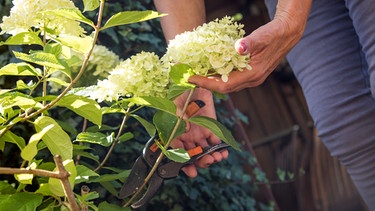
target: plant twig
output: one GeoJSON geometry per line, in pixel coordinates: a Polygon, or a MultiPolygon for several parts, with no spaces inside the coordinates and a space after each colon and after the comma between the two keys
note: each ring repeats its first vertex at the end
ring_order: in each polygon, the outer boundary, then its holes
{"type": "Polygon", "coordinates": [[[127,119],[128,119],[129,115],[128,114],[130,110],[130,107],[129,107],[126,112],[120,127],[117,135],[111,146],[102,162],[99,165],[94,171],[96,172],[101,168],[103,167],[106,162],[109,158],[109,157],[117,143],[118,143],[120,135],[121,135],[127,119]]]}
{"type": "Polygon", "coordinates": [[[73,191],[70,185],[69,179],[70,173],[64,168],[61,156],[57,155],[54,158],[54,160],[56,164],[58,171],[60,181],[61,180],[64,190],[66,196],[70,205],[71,210],[74,211],[79,211],[80,209],[75,199],[73,191]]]}
{"type": "MultiPolygon", "coordinates": [[[[148,182],[151,178],[155,171],[156,171],[164,156],[163,152],[162,154],[161,152],[154,165],[147,176],[142,184],[129,200],[124,206],[125,207],[129,206],[133,200],[137,197],[144,188],[148,182]]],[[[179,116],[171,134],[167,142],[164,147],[167,148],[168,148],[173,140],[173,138],[176,133],[179,126],[182,121],[188,105],[193,94],[195,89],[190,90],[190,91],[183,108],[182,111],[181,115],[179,116]]]]}

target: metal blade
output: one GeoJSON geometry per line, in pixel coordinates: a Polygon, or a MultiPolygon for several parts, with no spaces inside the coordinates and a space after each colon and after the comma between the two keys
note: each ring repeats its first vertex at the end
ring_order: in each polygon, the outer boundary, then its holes
{"type": "Polygon", "coordinates": [[[133,166],[131,171],[127,179],[121,189],[119,194],[119,198],[123,199],[128,197],[134,194],[143,183],[145,179],[147,176],[149,169],[142,156],[139,156],[133,166]]]}
{"type": "Polygon", "coordinates": [[[140,207],[144,205],[150,201],[162,184],[163,182],[163,178],[162,178],[155,172],[150,179],[149,183],[149,186],[146,192],[141,199],[131,205],[131,207],[135,209],[140,207]]]}

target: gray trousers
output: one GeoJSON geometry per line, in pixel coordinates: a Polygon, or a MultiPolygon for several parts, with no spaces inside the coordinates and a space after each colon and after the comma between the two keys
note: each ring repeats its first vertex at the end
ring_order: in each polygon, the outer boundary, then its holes
{"type": "MultiPolygon", "coordinates": [[[[329,150],[332,156],[337,157],[346,168],[362,197],[370,209],[375,211],[375,2],[368,0],[314,0],[304,35],[300,42],[292,49],[287,58],[297,78],[303,89],[309,108],[310,113],[319,132],[319,136],[329,150]]],[[[277,0],[265,0],[271,17],[274,16],[277,0]]]]}

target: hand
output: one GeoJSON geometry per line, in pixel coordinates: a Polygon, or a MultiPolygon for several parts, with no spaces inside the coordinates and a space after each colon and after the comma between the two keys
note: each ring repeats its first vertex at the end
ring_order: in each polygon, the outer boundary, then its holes
{"type": "MultiPolygon", "coordinates": [[[[176,148],[180,148],[191,149],[197,146],[201,146],[203,148],[212,145],[218,144],[222,141],[207,129],[203,127],[193,124],[187,123],[187,132],[181,135],[171,143],[171,147],[176,148]]],[[[197,88],[194,93],[192,97],[191,101],[197,100],[201,100],[206,104],[194,115],[201,116],[205,116],[216,119],[216,117],[212,93],[208,90],[200,88],[197,88]]],[[[203,168],[205,168],[216,162],[220,162],[222,159],[226,159],[228,156],[228,150],[224,150],[220,152],[216,152],[211,155],[207,155],[198,160],[195,165],[191,165],[187,166],[182,169],[189,177],[196,177],[197,173],[196,166],[203,168]]],[[[184,94],[178,97],[174,102],[177,107],[177,114],[180,115],[182,111],[181,110],[185,104],[188,93],[184,93],[184,94]]],[[[185,118],[189,118],[186,115],[185,118]]]]}
{"type": "Polygon", "coordinates": [[[298,41],[302,35],[302,32],[298,33],[294,33],[295,31],[280,18],[272,21],[254,31],[249,35],[237,41],[235,45],[235,48],[238,53],[242,55],[251,54],[250,63],[252,70],[232,71],[229,75],[229,79],[227,82],[223,82],[220,76],[205,77],[196,75],[189,78],[189,82],[197,85],[200,87],[215,91],[221,93],[227,93],[239,91],[245,88],[258,86],[258,85],[262,84],[269,75],[277,66],[290,50],[298,41]]]}

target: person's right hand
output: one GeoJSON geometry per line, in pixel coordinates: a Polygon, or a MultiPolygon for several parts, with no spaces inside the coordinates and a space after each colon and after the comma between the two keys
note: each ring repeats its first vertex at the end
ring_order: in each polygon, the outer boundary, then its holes
{"type": "Polygon", "coordinates": [[[237,41],[235,45],[235,48],[238,53],[242,55],[251,54],[250,62],[251,70],[233,71],[229,74],[229,80],[226,82],[222,82],[220,75],[207,77],[195,75],[189,78],[189,82],[195,84],[200,87],[215,91],[221,93],[227,93],[239,91],[245,88],[258,86],[264,82],[264,81],[277,66],[290,50],[298,42],[302,35],[303,30],[296,31],[289,23],[280,18],[275,18],[274,20],[260,27],[247,36],[237,41]]]}

